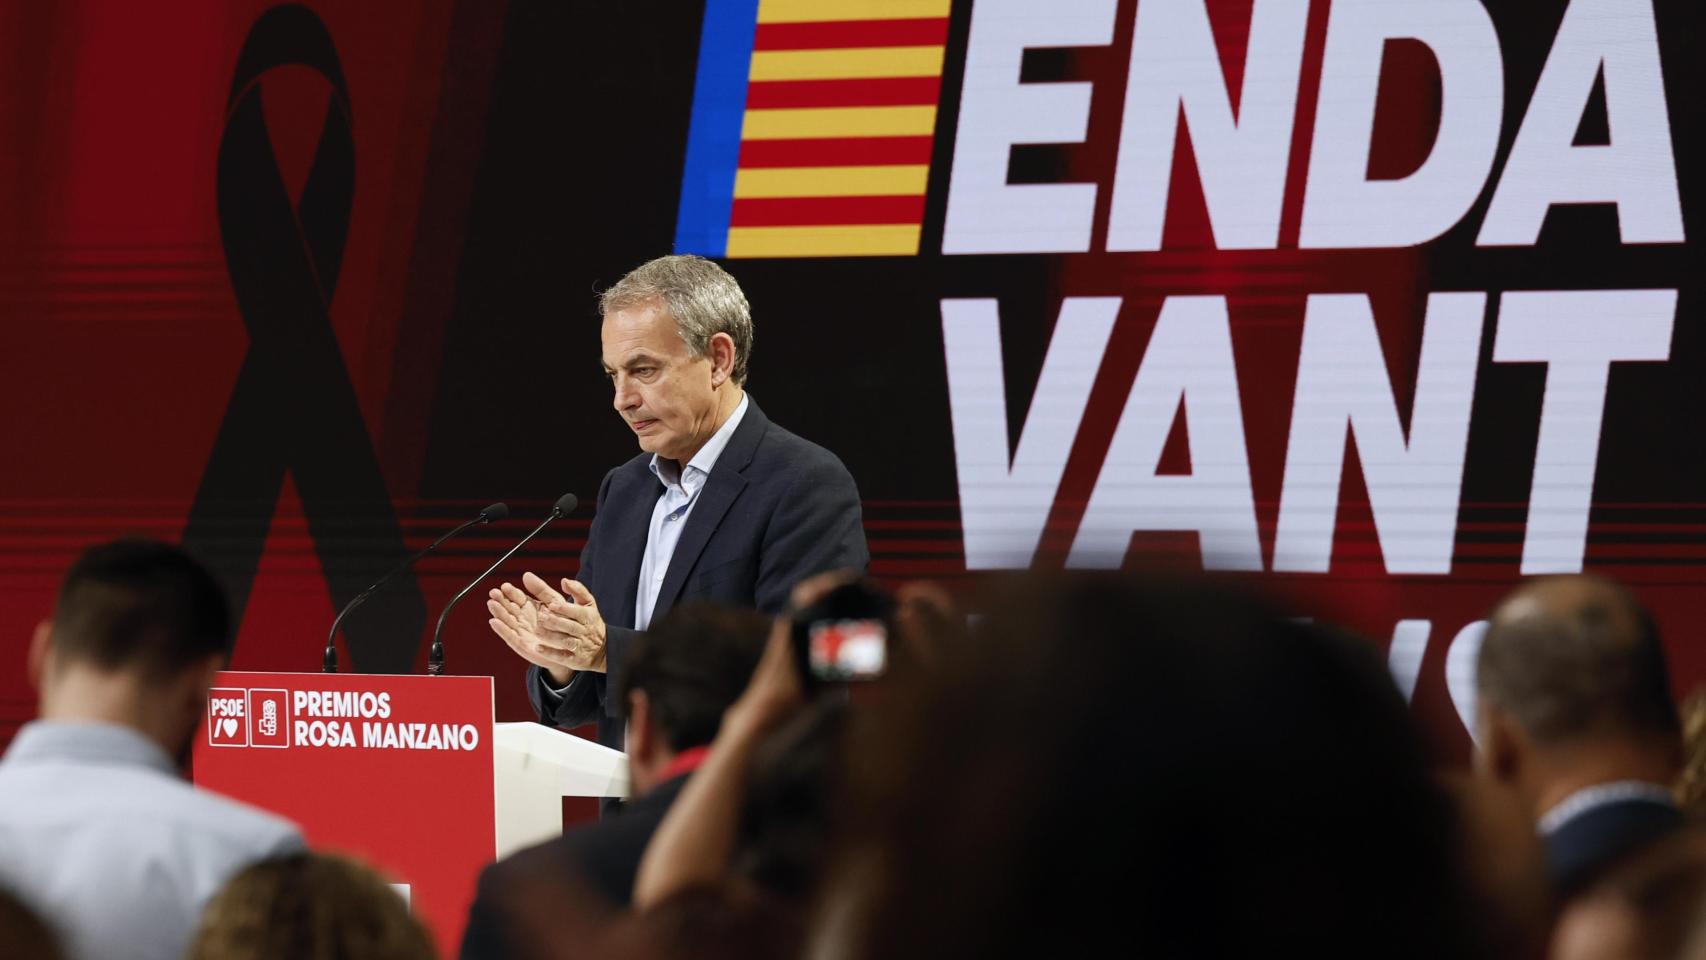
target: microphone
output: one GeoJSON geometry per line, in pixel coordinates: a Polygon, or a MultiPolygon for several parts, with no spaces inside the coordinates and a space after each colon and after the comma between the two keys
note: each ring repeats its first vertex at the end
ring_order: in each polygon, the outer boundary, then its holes
{"type": "Polygon", "coordinates": [[[345,617],[381,587],[446,541],[462,532],[472,525],[500,521],[508,516],[509,510],[506,504],[500,502],[487,505],[476,517],[461,524],[439,538],[422,550],[409,557],[349,602],[336,617],[329,633],[323,657],[323,673],[338,673],[338,658],[335,642],[338,629],[345,617]]]}
{"type": "Polygon", "coordinates": [[[441,638],[445,623],[452,608],[469,592],[484,579],[490,575],[553,521],[573,512],[579,501],[573,493],[565,493],[554,504],[548,516],[519,542],[477,577],[466,585],[446,604],[438,620],[429,652],[428,675],[442,675],[444,666],[444,655],[441,638]]]}

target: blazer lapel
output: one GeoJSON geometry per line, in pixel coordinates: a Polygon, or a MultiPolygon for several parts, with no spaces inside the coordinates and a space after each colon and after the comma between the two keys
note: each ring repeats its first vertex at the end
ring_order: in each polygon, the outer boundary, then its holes
{"type": "Polygon", "coordinates": [[[613,519],[611,531],[615,536],[609,552],[609,584],[619,591],[614,597],[615,605],[600,604],[606,620],[616,625],[631,628],[635,622],[639,571],[648,539],[650,520],[658,497],[663,491],[662,485],[643,464],[632,480],[634,493],[610,496],[613,503],[620,504],[619,513],[613,519]]]}
{"type": "Polygon", "coordinates": [[[748,483],[742,471],[750,464],[769,422],[749,395],[747,411],[715,465],[689,515],[672,557],[652,614],[654,621],[673,606],[698,559],[729,509],[748,483]]]}

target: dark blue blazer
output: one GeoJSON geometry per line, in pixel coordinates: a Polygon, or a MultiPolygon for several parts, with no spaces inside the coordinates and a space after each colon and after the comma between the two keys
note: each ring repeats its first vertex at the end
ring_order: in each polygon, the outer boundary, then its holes
{"type": "Polygon", "coordinates": [[[1581,891],[1617,863],[1684,825],[1685,817],[1677,807],[1647,799],[1629,799],[1590,809],[1567,821],[1545,838],[1546,856],[1555,893],[1561,898],[1567,898],[1581,891]]]}
{"type": "MultiPolygon", "coordinates": [[[[834,569],[866,569],[869,560],[857,487],[841,461],[830,452],[773,424],[749,396],[748,408],[699,493],[671,559],[653,611],[654,620],[683,600],[698,599],[778,613],[785,607],[792,587],[807,576],[834,569]]],[[[580,581],[594,594],[607,627],[607,673],[577,673],[560,702],[547,693],[543,671],[533,666],[527,675],[528,694],[543,723],[568,728],[597,720],[599,743],[623,749],[623,706],[610,679],[619,677],[633,639],[638,578],[653,509],[664,488],[648,467],[652,454],[642,454],[608,473],[601,484],[596,514],[581,559],[580,581]]]]}
{"type": "Polygon", "coordinates": [[[655,831],[690,777],[682,773],[622,807],[618,814],[569,830],[560,836],[515,853],[483,869],[465,929],[460,954],[462,960],[492,960],[533,955],[527,935],[515,929],[504,911],[505,905],[520,892],[534,887],[540,880],[552,880],[601,894],[611,906],[629,907],[640,860],[655,831]]]}

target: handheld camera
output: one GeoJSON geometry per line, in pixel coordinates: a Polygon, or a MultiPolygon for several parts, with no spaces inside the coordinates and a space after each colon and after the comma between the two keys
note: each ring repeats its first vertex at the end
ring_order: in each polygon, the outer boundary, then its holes
{"type": "Polygon", "coordinates": [[[802,682],[808,694],[824,686],[872,681],[879,678],[888,670],[889,644],[895,609],[894,599],[869,582],[861,580],[841,585],[796,613],[793,619],[793,644],[796,662],[802,682]]]}

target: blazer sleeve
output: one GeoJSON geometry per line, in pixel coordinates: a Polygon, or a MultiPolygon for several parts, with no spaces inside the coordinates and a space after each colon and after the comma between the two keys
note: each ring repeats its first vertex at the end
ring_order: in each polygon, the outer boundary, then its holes
{"type": "MultiPolygon", "coordinates": [[[[565,689],[560,692],[553,689],[544,670],[536,665],[528,667],[526,682],[529,699],[541,723],[559,727],[573,727],[596,721],[607,709],[607,673],[576,671],[565,689]]],[[[581,554],[581,568],[576,578],[597,596],[600,591],[600,574],[598,566],[597,519],[581,554]]],[[[607,670],[613,671],[617,668],[619,654],[625,652],[628,637],[616,638],[611,635],[625,632],[631,635],[634,631],[607,625],[607,670]]],[[[607,500],[614,473],[614,469],[607,473],[601,482],[597,501],[601,510],[607,500]]],[[[616,704],[612,716],[620,715],[620,704],[616,704]]]]}
{"type": "Polygon", "coordinates": [[[536,666],[530,667],[528,678],[529,697],[542,723],[560,727],[573,727],[598,720],[601,714],[618,718],[625,714],[619,697],[612,695],[629,648],[640,631],[606,623],[606,672],[577,672],[560,694],[550,687],[548,678],[542,669],[536,666]]]}
{"type": "Polygon", "coordinates": [[[869,554],[862,524],[861,502],[852,476],[834,455],[825,453],[799,470],[783,495],[765,531],[754,602],[761,611],[776,615],[786,608],[793,586],[814,574],[841,569],[853,569],[863,573],[869,566],[869,554]]]}

